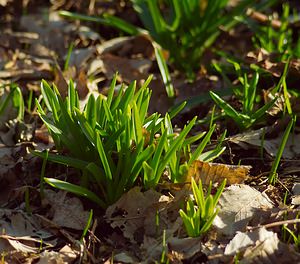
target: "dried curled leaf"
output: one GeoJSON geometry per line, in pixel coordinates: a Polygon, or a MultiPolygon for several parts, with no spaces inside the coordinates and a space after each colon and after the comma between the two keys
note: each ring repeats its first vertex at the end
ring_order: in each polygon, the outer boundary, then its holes
{"type": "Polygon", "coordinates": [[[208,185],[211,180],[214,183],[219,182],[217,183],[222,183],[224,179],[227,179],[227,184],[229,185],[234,184],[238,184],[243,183],[246,178],[248,177],[251,166],[246,166],[240,165],[240,166],[206,162],[196,160],[188,170],[186,178],[187,182],[193,177],[197,181],[201,178],[203,185],[208,185]]]}

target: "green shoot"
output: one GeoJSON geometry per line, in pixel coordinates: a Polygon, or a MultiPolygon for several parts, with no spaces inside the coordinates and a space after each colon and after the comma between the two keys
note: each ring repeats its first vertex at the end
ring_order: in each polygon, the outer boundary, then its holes
{"type": "Polygon", "coordinates": [[[68,69],[71,56],[74,46],[74,43],[71,43],[68,49],[67,55],[64,66],[64,71],[66,71],[68,69]]]}
{"type": "Polygon", "coordinates": [[[290,132],[296,121],[296,116],[293,116],[288,125],[285,131],[282,139],[278,150],[276,154],[275,160],[273,162],[272,166],[268,179],[270,184],[275,184],[277,181],[277,171],[282,155],[286,144],[290,134],[290,132]]]}
{"type": "Polygon", "coordinates": [[[167,254],[167,250],[166,235],[166,231],[164,228],[163,233],[162,251],[161,256],[160,263],[169,263],[169,260],[166,255],[167,254]]]}
{"type": "Polygon", "coordinates": [[[240,87],[236,87],[233,91],[235,92],[236,96],[240,98],[242,104],[242,108],[240,112],[232,107],[232,106],[215,93],[211,91],[210,92],[211,97],[214,101],[225,113],[229,117],[234,120],[241,130],[245,130],[248,129],[260,120],[266,113],[275,103],[277,99],[277,96],[272,100],[264,105],[260,108],[256,109],[255,105],[255,101],[257,94],[257,87],[259,79],[259,72],[255,71],[251,80],[249,81],[246,74],[242,75],[240,66],[238,63],[231,61],[239,75],[239,80],[242,85],[242,94],[240,87]]]}
{"type": "Polygon", "coordinates": [[[182,219],[187,232],[188,236],[193,237],[197,237],[207,232],[210,228],[214,219],[218,213],[218,209],[216,207],[219,199],[223,191],[226,184],[226,180],[220,185],[215,195],[211,195],[212,183],[210,182],[206,196],[203,190],[202,182],[203,181],[199,180],[199,185],[198,187],[193,177],[191,181],[193,195],[197,206],[195,206],[193,200],[189,199],[186,204],[186,211],[181,209],[179,212],[182,219]]]}
{"type": "Polygon", "coordinates": [[[29,94],[27,101],[27,108],[30,113],[32,111],[31,107],[32,109],[33,94],[33,90],[31,90],[30,89],[29,94]]]}
{"type": "Polygon", "coordinates": [[[167,64],[163,55],[161,48],[160,48],[156,45],[154,45],[155,52],[156,58],[159,68],[164,84],[165,85],[167,94],[169,98],[173,98],[175,95],[174,87],[173,87],[167,64]]]}
{"type": "Polygon", "coordinates": [[[91,209],[90,211],[88,220],[81,236],[81,237],[80,241],[82,242],[87,233],[89,228],[90,228],[92,224],[93,214],[93,210],[91,209]]]}
{"type": "Polygon", "coordinates": [[[280,24],[279,28],[274,28],[271,23],[273,18],[271,16],[269,25],[258,25],[251,20],[244,20],[254,33],[253,41],[254,45],[258,48],[262,48],[271,53],[277,55],[277,61],[286,61],[288,58],[290,56],[298,58],[299,56],[299,39],[294,45],[293,40],[293,34],[292,30],[289,26],[289,24],[292,19],[295,21],[297,20],[295,15],[290,15],[290,7],[289,3],[284,3],[282,6],[282,14],[280,18],[280,24]]]}
{"type": "Polygon", "coordinates": [[[9,106],[11,103],[13,107],[17,109],[18,112],[16,118],[18,119],[16,120],[22,121],[24,118],[24,113],[25,111],[24,106],[24,102],[22,93],[21,89],[17,86],[13,84],[9,87],[11,88],[9,92],[0,98],[0,116],[6,114],[6,111],[9,111],[9,106]]]}
{"type": "Polygon", "coordinates": [[[59,14],[60,15],[64,17],[72,19],[76,19],[89,22],[93,22],[103,24],[107,26],[110,26],[118,28],[118,29],[127,33],[131,35],[144,34],[148,33],[147,32],[147,31],[138,27],[132,25],[123,20],[117,18],[113,16],[107,14],[102,18],[93,16],[89,16],[76,13],[74,13],[67,11],[60,11],[59,14]]]}

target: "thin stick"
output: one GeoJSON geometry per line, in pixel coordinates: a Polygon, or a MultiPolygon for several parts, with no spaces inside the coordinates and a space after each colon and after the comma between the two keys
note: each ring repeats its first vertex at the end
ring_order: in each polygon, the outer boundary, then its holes
{"type": "Polygon", "coordinates": [[[287,220],[275,222],[269,224],[254,226],[256,227],[247,227],[247,228],[249,231],[257,229],[261,227],[268,228],[270,228],[282,225],[286,225],[300,223],[300,219],[290,219],[292,220],[287,220]]]}
{"type": "Polygon", "coordinates": [[[278,19],[273,19],[270,21],[269,17],[266,15],[262,13],[255,11],[254,10],[249,8],[247,11],[247,15],[253,19],[259,22],[264,23],[270,23],[273,28],[278,29],[281,27],[281,21],[277,20],[278,19]]]}

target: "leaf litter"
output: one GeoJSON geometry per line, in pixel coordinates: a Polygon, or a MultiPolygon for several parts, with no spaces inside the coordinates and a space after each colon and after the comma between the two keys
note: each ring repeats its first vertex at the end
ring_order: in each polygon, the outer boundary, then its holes
{"type": "MultiPolygon", "coordinates": [[[[82,232],[88,222],[90,203],[63,192],[56,192],[49,189],[44,190],[45,198],[39,199],[42,192],[39,180],[41,164],[36,162],[36,158],[28,157],[27,145],[17,141],[17,126],[8,126],[8,121],[15,118],[14,108],[9,108],[7,113],[1,116],[0,175],[0,185],[6,187],[1,194],[1,234],[0,239],[1,255],[7,263],[25,262],[30,263],[106,263],[113,261],[124,263],[152,263],[160,259],[164,250],[171,263],[178,263],[200,261],[210,263],[230,263],[238,254],[240,263],[296,263],[300,255],[290,244],[284,243],[280,228],[268,227],[268,224],[295,219],[298,212],[280,208],[267,194],[268,188],[247,185],[251,178],[252,167],[220,160],[216,163],[209,163],[197,160],[188,172],[186,182],[181,185],[172,184],[163,186],[162,190],[143,190],[139,187],[134,187],[104,212],[97,212],[85,238],[81,240],[82,232]],[[215,184],[225,178],[228,184],[219,201],[220,211],[208,234],[199,238],[187,238],[178,211],[191,194],[189,186],[191,177],[202,178],[207,185],[211,179],[215,184]],[[36,190],[30,192],[29,205],[19,201],[21,196],[25,197],[28,185],[36,190]],[[14,202],[8,198],[19,191],[18,198],[14,202]],[[28,167],[33,175],[29,176],[28,167]]],[[[118,82],[130,83],[134,79],[141,82],[154,71],[152,111],[166,112],[172,102],[166,97],[160,75],[158,73],[151,42],[146,37],[120,37],[108,39],[94,28],[61,19],[56,12],[51,12],[47,17],[40,11],[22,16],[17,31],[11,29],[1,32],[0,36],[4,41],[0,46],[0,85],[15,82],[22,86],[26,95],[31,89],[39,96],[39,83],[42,78],[53,81],[65,94],[68,81],[73,78],[79,92],[81,104],[93,93],[105,92],[115,72],[120,71],[118,82]],[[75,48],[71,54],[68,69],[63,69],[70,43],[75,43],[75,48]]],[[[250,157],[253,149],[263,149],[264,155],[275,157],[282,135],[283,127],[273,126],[230,136],[227,141],[238,146],[237,157],[245,149],[250,157]]],[[[192,85],[172,72],[177,94],[176,103],[199,96],[203,97],[203,90],[220,89],[221,84],[218,78],[206,75],[205,68],[192,85]]],[[[247,53],[247,59],[269,72],[276,78],[280,77],[283,69],[283,64],[272,61],[270,55],[263,50],[247,53]]],[[[53,143],[43,131],[41,124],[37,124],[27,138],[20,140],[42,149],[53,147],[53,143]]],[[[299,135],[295,133],[289,140],[282,157],[287,160],[297,159],[300,152],[296,143],[299,135]]],[[[294,183],[291,205],[297,210],[299,203],[298,183],[294,183]]],[[[67,172],[60,167],[47,165],[49,169],[46,173],[64,177],[67,172]]],[[[192,104],[185,111],[182,119],[194,114],[197,110],[192,104]]],[[[291,64],[293,74],[299,74],[299,61],[294,59],[291,64]]],[[[1,8],[14,8],[14,1],[0,1],[1,8]]],[[[67,7],[74,7],[74,2],[65,0],[61,5],[67,7]]],[[[286,173],[294,174],[300,171],[295,164],[293,172],[286,169],[286,173]]],[[[210,105],[201,106],[201,111],[207,112],[210,105]]],[[[284,175],[284,165],[280,173],[284,175]]],[[[76,8],[82,8],[79,3],[76,8]]],[[[33,113],[31,118],[36,119],[33,113]]]]}

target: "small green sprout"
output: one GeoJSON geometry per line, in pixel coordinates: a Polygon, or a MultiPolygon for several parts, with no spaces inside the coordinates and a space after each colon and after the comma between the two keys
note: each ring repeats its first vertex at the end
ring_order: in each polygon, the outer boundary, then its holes
{"type": "Polygon", "coordinates": [[[295,124],[296,120],[296,116],[293,116],[285,130],[284,134],[277,152],[276,155],[275,159],[272,164],[272,166],[268,179],[270,184],[275,184],[277,181],[278,176],[277,175],[277,171],[282,155],[286,144],[290,134],[292,128],[295,124]]]}
{"type": "Polygon", "coordinates": [[[259,79],[259,72],[255,71],[251,80],[248,80],[247,74],[242,75],[240,66],[238,63],[231,61],[239,75],[239,80],[242,86],[242,90],[240,87],[235,87],[233,90],[237,97],[240,98],[242,104],[242,108],[240,112],[235,109],[228,103],[215,93],[211,91],[210,92],[211,97],[218,106],[224,111],[226,115],[233,119],[240,128],[240,129],[244,130],[249,128],[261,119],[271,107],[276,103],[277,97],[258,109],[255,108],[255,102],[257,95],[257,87],[259,79]]]}
{"type": "Polygon", "coordinates": [[[195,207],[194,202],[191,198],[186,202],[186,213],[182,208],[179,212],[182,219],[187,232],[188,236],[193,237],[197,237],[207,232],[210,228],[214,219],[218,213],[219,209],[216,207],[219,199],[223,191],[226,184],[226,180],[225,179],[218,189],[215,195],[211,195],[212,185],[211,181],[208,187],[207,193],[205,196],[203,189],[202,182],[203,181],[199,180],[199,187],[192,177],[191,183],[193,194],[196,203],[195,207]]]}
{"type": "Polygon", "coordinates": [[[277,55],[277,61],[284,61],[290,56],[294,57],[299,58],[300,54],[300,38],[293,44],[293,34],[291,26],[290,28],[290,23],[292,20],[297,21],[298,19],[298,15],[290,15],[290,7],[289,3],[284,3],[282,6],[282,14],[280,18],[280,24],[279,28],[275,28],[271,25],[272,17],[270,17],[270,23],[267,25],[258,25],[252,21],[248,20],[244,20],[253,31],[254,33],[253,41],[254,45],[258,48],[262,48],[271,53],[277,55]]]}
{"type": "MultiPolygon", "coordinates": [[[[10,111],[11,113],[10,107],[12,106],[15,110],[16,108],[16,117],[18,121],[22,121],[24,118],[24,111],[25,113],[24,106],[24,102],[22,93],[21,89],[17,86],[13,84],[10,87],[10,91],[7,93],[3,93],[3,94],[0,98],[0,123],[3,119],[10,111]]],[[[9,120],[4,120],[7,121],[9,120]]],[[[0,126],[2,125],[1,123],[0,126]]]]}
{"type": "Polygon", "coordinates": [[[88,230],[92,225],[93,214],[93,210],[91,209],[89,213],[89,216],[87,222],[83,231],[81,237],[80,241],[83,242],[84,237],[87,235],[88,231],[88,230]]]}
{"type": "Polygon", "coordinates": [[[289,233],[293,240],[295,246],[298,251],[300,247],[300,236],[299,232],[298,234],[294,234],[296,233],[290,229],[285,225],[283,225],[283,229],[285,230],[289,233]]]}

